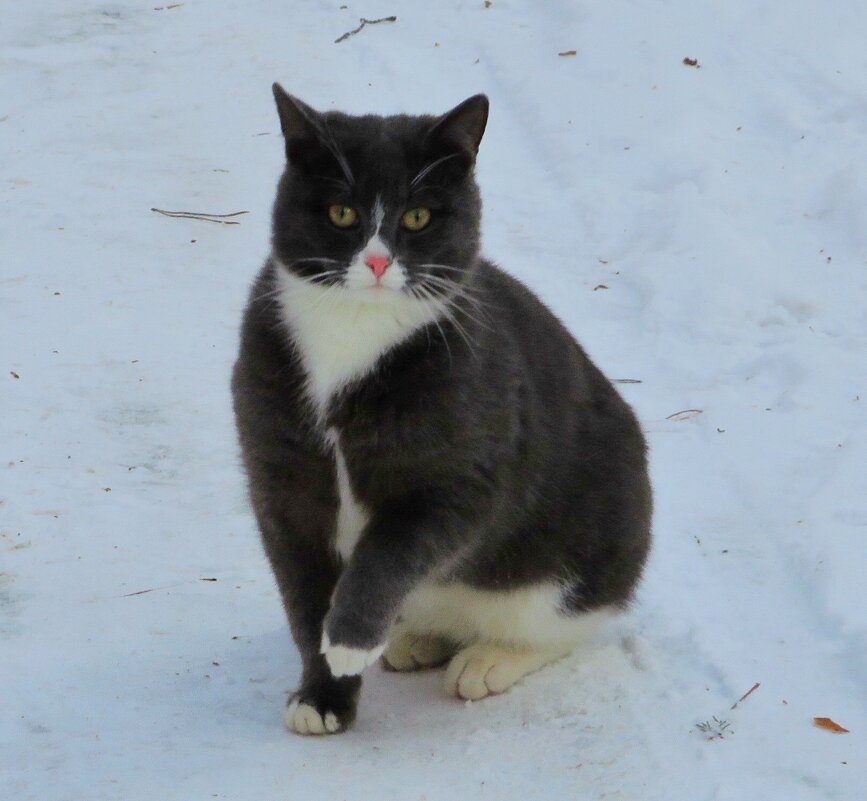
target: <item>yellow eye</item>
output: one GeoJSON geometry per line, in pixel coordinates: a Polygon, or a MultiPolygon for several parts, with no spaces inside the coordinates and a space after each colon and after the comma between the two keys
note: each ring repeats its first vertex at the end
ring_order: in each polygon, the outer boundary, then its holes
{"type": "Polygon", "coordinates": [[[336,204],[330,206],[328,210],[329,218],[334,225],[340,228],[349,228],[355,225],[358,220],[358,215],[355,209],[344,205],[336,204]]]}
{"type": "Polygon", "coordinates": [[[422,207],[406,211],[402,217],[402,223],[405,228],[411,231],[419,231],[425,228],[429,223],[431,219],[431,213],[429,209],[422,207]]]}

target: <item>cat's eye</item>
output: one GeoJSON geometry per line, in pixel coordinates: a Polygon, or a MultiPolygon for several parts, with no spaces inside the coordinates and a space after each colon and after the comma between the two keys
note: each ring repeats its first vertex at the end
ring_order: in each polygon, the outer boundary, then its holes
{"type": "Polygon", "coordinates": [[[402,223],[405,228],[411,231],[419,231],[423,229],[430,223],[431,217],[431,213],[429,209],[422,207],[409,210],[402,215],[402,223]]]}
{"type": "Polygon", "coordinates": [[[352,207],[340,204],[334,204],[329,207],[328,214],[330,221],[336,226],[340,228],[349,228],[354,226],[358,220],[358,212],[352,207]]]}

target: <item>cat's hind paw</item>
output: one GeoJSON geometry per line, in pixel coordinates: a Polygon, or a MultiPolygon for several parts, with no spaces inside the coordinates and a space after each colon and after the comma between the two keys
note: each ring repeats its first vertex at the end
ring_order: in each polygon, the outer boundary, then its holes
{"type": "Polygon", "coordinates": [[[452,658],[445,675],[445,688],[447,693],[468,700],[480,700],[490,695],[504,692],[522,677],[567,654],[570,649],[543,649],[519,648],[491,643],[477,643],[462,650],[452,658]]]}
{"type": "Polygon", "coordinates": [[[385,643],[372,649],[366,649],[340,645],[332,645],[327,634],[323,633],[320,651],[324,656],[331,672],[335,678],[360,674],[363,670],[379,659],[386,647],[385,643]]]}
{"type": "Polygon", "coordinates": [[[457,646],[441,637],[415,634],[411,632],[404,632],[390,639],[388,646],[383,655],[383,667],[389,670],[398,671],[412,671],[437,667],[445,663],[455,652],[457,646]]]}

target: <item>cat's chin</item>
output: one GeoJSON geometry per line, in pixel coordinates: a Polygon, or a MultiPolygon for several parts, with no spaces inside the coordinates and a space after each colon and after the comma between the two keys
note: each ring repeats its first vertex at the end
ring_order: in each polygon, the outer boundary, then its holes
{"type": "Polygon", "coordinates": [[[353,301],[363,304],[376,305],[385,305],[392,306],[398,303],[411,303],[411,297],[401,289],[397,289],[380,285],[376,286],[346,288],[346,291],[353,301]]]}

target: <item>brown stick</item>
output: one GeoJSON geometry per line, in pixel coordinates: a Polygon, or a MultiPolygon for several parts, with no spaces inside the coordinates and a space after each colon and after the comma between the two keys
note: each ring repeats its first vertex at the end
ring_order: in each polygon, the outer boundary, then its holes
{"type": "Polygon", "coordinates": [[[358,33],[367,25],[371,25],[386,22],[393,22],[397,21],[397,16],[389,16],[373,20],[369,20],[364,18],[360,18],[360,25],[355,29],[347,32],[334,41],[334,43],[339,43],[358,33]]]}
{"type": "Polygon", "coordinates": [[[151,211],[170,217],[192,219],[208,221],[226,225],[236,225],[241,224],[237,221],[227,219],[250,213],[247,211],[240,211],[227,214],[216,214],[182,211],[169,211],[151,207],[151,211]]]}
{"type": "Polygon", "coordinates": [[[733,710],[742,702],[752,694],[756,690],[761,686],[759,682],[756,682],[751,688],[732,705],[730,709],[733,710]]]}

